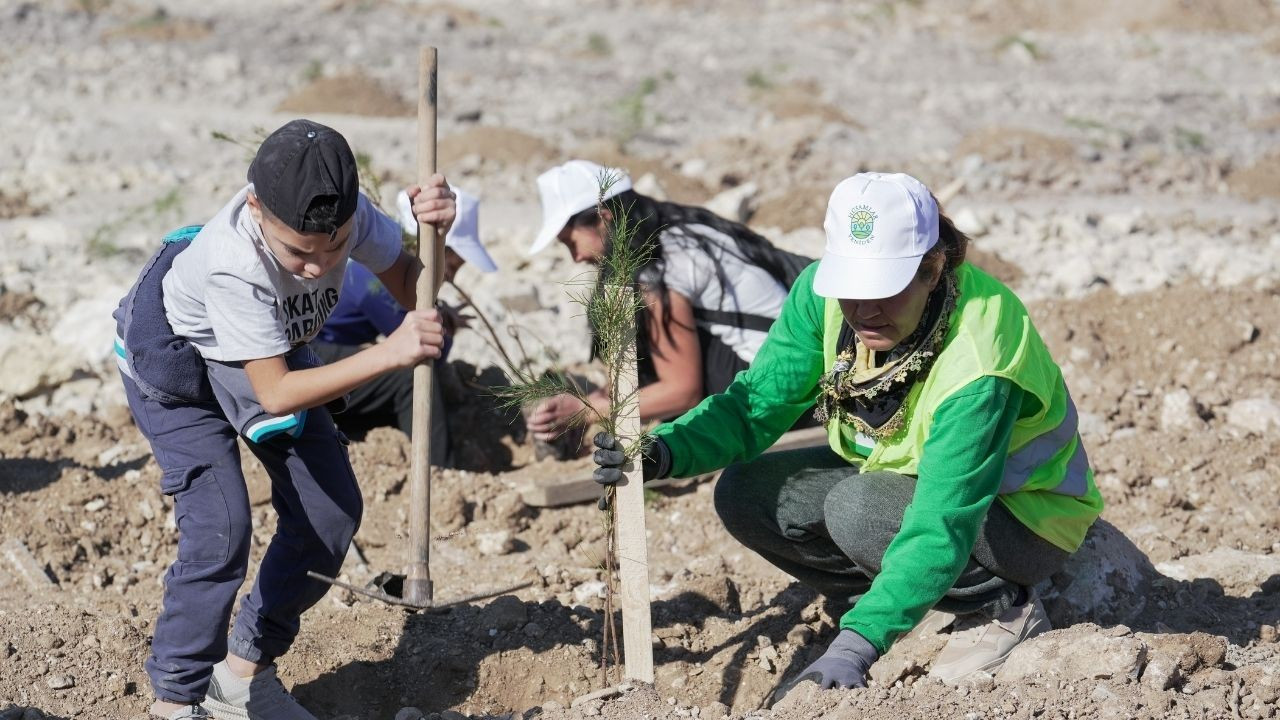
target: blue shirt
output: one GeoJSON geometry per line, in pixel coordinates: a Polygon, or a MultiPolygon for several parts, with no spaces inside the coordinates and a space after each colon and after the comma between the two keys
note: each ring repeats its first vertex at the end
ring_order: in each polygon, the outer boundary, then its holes
{"type": "Polygon", "coordinates": [[[336,304],[317,337],[320,341],[340,345],[361,345],[375,341],[379,335],[388,336],[401,324],[406,312],[375,275],[359,262],[347,262],[341,292],[336,304]]]}
{"type": "MultiPolygon", "coordinates": [[[[388,336],[400,326],[406,312],[376,276],[363,265],[357,262],[347,262],[341,292],[336,305],[317,336],[319,341],[337,345],[357,346],[374,342],[379,335],[388,336]]],[[[452,343],[451,336],[446,335],[441,361],[447,355],[452,343]]]]}

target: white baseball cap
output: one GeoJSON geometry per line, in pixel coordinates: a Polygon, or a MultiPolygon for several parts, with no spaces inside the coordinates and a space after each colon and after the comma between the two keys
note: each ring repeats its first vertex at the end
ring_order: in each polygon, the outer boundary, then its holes
{"type": "MultiPolygon", "coordinates": [[[[452,249],[468,263],[474,265],[484,273],[496,272],[497,266],[480,241],[478,227],[478,215],[479,199],[455,186],[450,188],[455,194],[457,213],[455,220],[446,237],[445,245],[452,249]]],[[[418,232],[418,222],[412,211],[412,205],[407,193],[402,190],[397,196],[397,205],[401,226],[412,235],[418,232]]]]}
{"type": "Polygon", "coordinates": [[[921,259],[938,241],[938,210],[936,202],[926,187],[913,177],[899,173],[890,174],[867,172],[847,178],[838,184],[830,197],[824,223],[826,246],[813,281],[813,292],[822,297],[866,300],[892,297],[906,288],[919,266],[921,259]]]}
{"type": "Polygon", "coordinates": [[[553,242],[570,219],[576,214],[595,206],[601,197],[601,186],[609,184],[602,197],[606,199],[633,188],[631,180],[625,171],[615,168],[608,168],[586,160],[571,160],[541,174],[537,179],[542,208],[542,225],[529,251],[531,255],[540,252],[553,242]]]}

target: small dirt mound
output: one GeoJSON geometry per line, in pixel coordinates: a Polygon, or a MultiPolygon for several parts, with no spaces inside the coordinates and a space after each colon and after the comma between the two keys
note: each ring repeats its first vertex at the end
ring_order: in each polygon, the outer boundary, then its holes
{"type": "Polygon", "coordinates": [[[835,123],[862,130],[865,126],[838,107],[822,100],[822,90],[814,81],[802,81],[767,89],[757,94],[757,99],[779,120],[807,117],[814,117],[828,123],[835,123]]]}
{"type": "Polygon", "coordinates": [[[1246,168],[1231,174],[1228,179],[1228,186],[1232,193],[1249,200],[1280,199],[1280,154],[1271,154],[1246,168]]]}
{"type": "Polygon", "coordinates": [[[285,98],[275,109],[279,112],[302,113],[325,113],[385,117],[406,117],[415,114],[415,108],[403,98],[380,85],[377,81],[358,73],[347,75],[319,78],[285,98]]]}
{"type": "Polygon", "coordinates": [[[1069,0],[1053,3],[1045,3],[1034,0],[1015,0],[1010,2],[976,4],[970,12],[971,19],[977,24],[1002,33],[1016,33],[1027,29],[1054,32],[1142,31],[1253,32],[1270,27],[1280,18],[1273,4],[1251,0],[1138,0],[1119,4],[1108,0],[1069,0]]]}
{"type": "Polygon", "coordinates": [[[44,214],[48,208],[31,203],[28,193],[22,190],[0,189],[0,220],[24,217],[32,217],[44,214]]]}
{"type": "Polygon", "coordinates": [[[763,228],[776,228],[784,232],[789,232],[802,228],[821,228],[828,200],[835,183],[828,185],[811,184],[793,188],[782,193],[762,200],[751,218],[751,226],[763,228]]]}
{"type": "Polygon", "coordinates": [[[1071,160],[1076,154],[1072,144],[1064,139],[1025,129],[998,127],[989,127],[967,134],[953,150],[953,156],[960,157],[977,155],[990,162],[1027,159],[1044,159],[1056,161],[1071,160]]]}
{"type": "Polygon", "coordinates": [[[444,138],[440,142],[440,157],[442,167],[454,167],[467,155],[479,155],[485,162],[503,166],[519,166],[534,162],[549,163],[558,156],[558,149],[540,138],[518,130],[494,126],[478,126],[444,138]]]}

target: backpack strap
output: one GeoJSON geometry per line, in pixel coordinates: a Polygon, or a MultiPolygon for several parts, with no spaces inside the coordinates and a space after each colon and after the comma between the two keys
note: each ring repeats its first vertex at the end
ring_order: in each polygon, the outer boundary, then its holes
{"type": "Polygon", "coordinates": [[[724,325],[749,330],[768,332],[776,319],[759,315],[729,311],[705,309],[695,307],[692,312],[696,320],[700,320],[708,323],[724,325]]]}

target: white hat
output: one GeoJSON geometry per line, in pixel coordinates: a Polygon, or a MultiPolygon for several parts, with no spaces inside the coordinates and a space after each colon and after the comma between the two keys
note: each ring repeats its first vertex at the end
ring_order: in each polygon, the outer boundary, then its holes
{"type": "Polygon", "coordinates": [[[601,185],[609,184],[602,197],[609,198],[632,188],[630,177],[622,169],[608,168],[586,160],[572,160],[543,173],[537,179],[542,208],[542,225],[529,251],[531,255],[539,252],[551,244],[574,215],[595,206],[601,198],[601,185]]]}
{"type": "Polygon", "coordinates": [[[938,207],[928,189],[915,178],[901,173],[889,174],[869,172],[855,175],[840,182],[832,192],[825,217],[826,247],[813,281],[813,291],[820,296],[845,299],[881,299],[894,296],[906,288],[919,266],[922,256],[936,244],[938,239],[938,207]]]}
{"type": "MultiPolygon", "coordinates": [[[[457,215],[451,228],[446,237],[445,245],[452,249],[468,263],[474,265],[482,272],[489,273],[497,270],[496,264],[480,242],[478,227],[478,215],[479,199],[455,186],[451,187],[456,197],[457,215]]],[[[396,196],[400,222],[405,231],[411,234],[418,233],[418,222],[412,211],[411,201],[403,190],[396,196]]]]}

